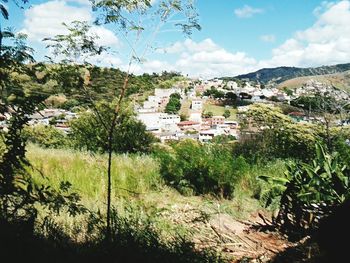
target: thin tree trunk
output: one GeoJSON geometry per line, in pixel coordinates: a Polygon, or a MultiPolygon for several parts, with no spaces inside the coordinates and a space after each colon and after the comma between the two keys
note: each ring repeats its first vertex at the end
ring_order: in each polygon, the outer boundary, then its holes
{"type": "Polygon", "coordinates": [[[112,240],[111,239],[111,176],[112,156],[112,150],[113,134],[114,128],[111,127],[108,140],[108,164],[107,177],[108,177],[107,194],[107,236],[106,236],[108,241],[112,240]]]}
{"type": "Polygon", "coordinates": [[[122,90],[116,106],[115,110],[109,131],[108,132],[108,161],[107,176],[108,180],[107,185],[107,229],[106,237],[108,242],[112,241],[111,240],[111,196],[112,182],[111,178],[112,176],[111,172],[112,164],[113,142],[113,134],[117,125],[118,121],[119,112],[120,110],[122,101],[125,95],[125,92],[127,88],[129,78],[129,74],[127,74],[125,78],[122,90]]]}

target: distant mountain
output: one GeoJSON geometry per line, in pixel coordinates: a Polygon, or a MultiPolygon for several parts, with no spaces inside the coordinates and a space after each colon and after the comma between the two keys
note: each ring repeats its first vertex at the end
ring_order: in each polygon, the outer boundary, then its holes
{"type": "MultiPolygon", "coordinates": [[[[324,66],[313,68],[306,68],[288,67],[266,68],[250,73],[242,75],[237,76],[230,79],[248,80],[251,81],[259,82],[263,84],[278,84],[284,81],[295,78],[299,77],[321,75],[332,74],[346,71],[350,70],[350,63],[345,64],[341,64],[330,66],[324,66]]],[[[222,78],[227,80],[230,78],[222,78]]]]}

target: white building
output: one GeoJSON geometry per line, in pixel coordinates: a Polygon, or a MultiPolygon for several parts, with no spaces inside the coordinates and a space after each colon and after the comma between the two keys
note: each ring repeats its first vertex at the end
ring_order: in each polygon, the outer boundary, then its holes
{"type": "Polygon", "coordinates": [[[190,121],[202,123],[202,119],[201,112],[192,112],[191,114],[190,112],[189,121],[190,121]]]}
{"type": "Polygon", "coordinates": [[[174,115],[163,113],[155,112],[151,112],[153,113],[138,113],[137,118],[139,120],[145,124],[146,125],[146,129],[150,131],[155,131],[159,132],[160,130],[163,131],[174,131],[178,130],[177,124],[181,121],[179,115],[174,115]]]}
{"type": "Polygon", "coordinates": [[[238,88],[238,84],[234,81],[228,81],[227,83],[227,87],[232,90],[236,90],[238,88]]]}
{"type": "Polygon", "coordinates": [[[202,100],[196,99],[198,100],[192,100],[191,107],[192,110],[197,111],[202,111],[203,104],[202,100]]]}
{"type": "Polygon", "coordinates": [[[157,109],[159,105],[160,100],[161,99],[155,96],[149,96],[147,100],[143,104],[143,108],[146,109],[157,109]]]}
{"type": "Polygon", "coordinates": [[[174,115],[163,113],[162,113],[159,118],[160,127],[165,131],[174,131],[178,130],[178,126],[176,125],[181,121],[179,115],[172,114],[174,115]]]}
{"type": "Polygon", "coordinates": [[[209,129],[211,130],[206,130],[200,131],[199,136],[199,141],[203,142],[207,142],[210,141],[216,136],[224,134],[223,130],[215,129],[209,129]]]}

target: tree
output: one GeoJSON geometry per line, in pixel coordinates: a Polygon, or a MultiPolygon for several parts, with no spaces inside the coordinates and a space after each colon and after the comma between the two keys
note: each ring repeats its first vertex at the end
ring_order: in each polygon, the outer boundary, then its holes
{"type": "Polygon", "coordinates": [[[170,97],[169,101],[166,106],[165,111],[166,113],[175,114],[179,111],[181,107],[181,103],[180,101],[181,97],[180,94],[176,93],[174,93],[170,95],[170,97]]]}
{"type": "Polygon", "coordinates": [[[229,104],[234,104],[237,100],[238,97],[237,94],[236,94],[232,92],[227,92],[225,95],[225,97],[229,104]]]}
{"type": "Polygon", "coordinates": [[[69,143],[65,134],[51,125],[46,126],[42,125],[37,125],[33,127],[26,127],[25,132],[25,136],[26,138],[29,142],[37,144],[43,147],[52,148],[61,148],[65,147],[69,145],[69,143]]]}
{"type": "Polygon", "coordinates": [[[286,94],[286,95],[291,96],[293,96],[293,90],[285,86],[282,88],[283,90],[286,94]]]}
{"type": "MultiPolygon", "coordinates": [[[[135,118],[130,110],[124,106],[120,113],[120,123],[117,129],[114,130],[112,147],[113,152],[120,153],[137,153],[135,152],[145,153],[149,151],[152,143],[155,142],[155,138],[151,133],[147,132],[144,124],[137,120],[135,118]]],[[[105,139],[107,135],[106,130],[100,123],[100,120],[91,112],[85,112],[80,114],[80,117],[71,122],[71,131],[69,135],[69,138],[74,148],[76,148],[94,152],[108,152],[108,144],[105,139]]],[[[113,116],[113,109],[115,105],[114,103],[101,102],[95,106],[99,112],[101,117],[105,123],[109,123],[113,116]]]]}
{"type": "MultiPolygon", "coordinates": [[[[113,144],[115,131],[121,123],[121,117],[120,113],[129,85],[129,81],[132,74],[132,65],[142,63],[154,40],[156,36],[165,24],[170,21],[173,16],[177,15],[174,26],[179,27],[185,34],[190,35],[193,29],[201,29],[197,19],[197,15],[192,1],[188,0],[180,1],[176,0],[162,1],[158,1],[152,4],[151,0],[141,0],[137,1],[131,0],[102,0],[93,2],[93,10],[97,11],[96,25],[111,24],[115,26],[116,32],[125,40],[124,44],[129,47],[129,57],[127,71],[121,85],[116,87],[119,91],[117,100],[109,123],[105,123],[89,91],[92,81],[90,72],[86,66],[83,81],[79,86],[83,88],[98,119],[106,131],[107,151],[108,155],[107,176],[108,180],[107,187],[107,235],[106,237],[109,241],[111,232],[111,173],[113,144]],[[139,43],[143,43],[141,47],[139,43]]],[[[53,47],[57,49],[57,54],[63,54],[75,58],[75,60],[103,52],[105,50],[95,45],[93,37],[88,35],[88,28],[83,24],[78,24],[78,28],[71,27],[70,34],[66,36],[59,35],[50,40],[56,43],[53,47]]]]}
{"type": "MultiPolygon", "coordinates": [[[[79,196],[73,193],[68,193],[70,186],[69,182],[62,182],[59,191],[54,190],[44,185],[37,184],[32,178],[28,170],[31,166],[25,155],[27,139],[24,133],[24,129],[28,122],[29,116],[35,112],[42,104],[56,86],[55,82],[48,80],[47,73],[45,65],[35,62],[33,58],[33,49],[27,46],[25,41],[27,37],[23,34],[16,34],[8,30],[2,31],[0,27],[0,91],[1,95],[0,108],[0,113],[7,113],[11,116],[8,122],[8,131],[2,134],[4,147],[5,148],[0,161],[0,220],[3,222],[18,224],[18,226],[25,228],[26,232],[32,234],[34,230],[34,221],[38,214],[38,202],[42,207],[47,207],[52,211],[58,213],[62,207],[68,205],[70,214],[75,214],[78,210],[82,211],[77,203],[79,196]],[[7,42],[2,42],[5,38],[7,42]]],[[[0,5],[1,12],[6,20],[9,14],[3,5],[0,5]]]]}
{"type": "Polygon", "coordinates": [[[241,122],[241,134],[240,138],[242,144],[237,147],[244,151],[248,150],[248,145],[253,148],[251,154],[257,155],[261,154],[263,159],[275,158],[292,158],[308,160],[312,158],[314,153],[313,148],[316,141],[320,133],[320,129],[317,125],[309,124],[302,124],[296,123],[289,117],[283,114],[279,108],[265,105],[263,104],[252,104],[248,111],[240,116],[241,122]]]}
{"type": "Polygon", "coordinates": [[[244,159],[241,157],[234,159],[231,153],[230,149],[220,144],[204,145],[191,140],[185,140],[173,145],[172,150],[160,149],[155,150],[155,155],[160,161],[160,171],[166,182],[173,186],[180,191],[184,193],[207,194],[214,194],[220,197],[228,198],[232,197],[235,183],[239,177],[245,170],[247,166],[244,159]]]}
{"type": "Polygon", "coordinates": [[[217,99],[223,99],[225,97],[225,93],[216,89],[214,86],[211,86],[211,88],[207,90],[203,93],[203,96],[206,96],[211,97],[217,99]]]}
{"type": "Polygon", "coordinates": [[[230,110],[225,110],[223,114],[223,115],[226,119],[230,117],[231,115],[231,114],[230,110]]]}

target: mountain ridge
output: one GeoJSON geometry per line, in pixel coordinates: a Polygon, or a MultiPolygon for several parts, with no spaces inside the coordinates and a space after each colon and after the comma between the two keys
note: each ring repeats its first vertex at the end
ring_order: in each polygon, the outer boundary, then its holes
{"type": "Polygon", "coordinates": [[[274,68],[264,68],[257,71],[246,74],[239,75],[234,77],[226,77],[220,79],[228,80],[233,79],[245,80],[262,83],[263,84],[278,84],[287,80],[300,77],[312,76],[321,75],[331,74],[344,72],[350,70],[350,63],[343,64],[339,64],[327,66],[313,67],[304,68],[283,66],[274,68]]]}

